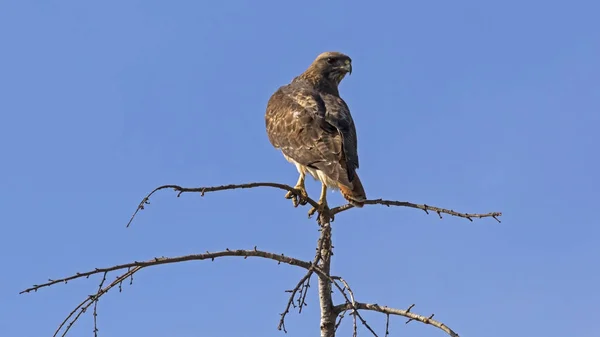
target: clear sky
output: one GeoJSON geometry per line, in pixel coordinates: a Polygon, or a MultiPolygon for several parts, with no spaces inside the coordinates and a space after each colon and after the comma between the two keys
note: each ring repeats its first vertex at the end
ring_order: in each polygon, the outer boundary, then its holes
{"type": "MultiPolygon", "coordinates": [[[[294,209],[280,190],[262,189],[177,197],[171,192],[159,193],[130,229],[124,226],[141,198],[155,186],[172,183],[195,187],[266,180],[294,184],[298,173],[268,142],[264,127],[264,109],[271,93],[304,70],[319,52],[335,50],[349,54],[355,70],[341,85],[341,94],[350,107],[357,125],[361,178],[369,197],[413,201],[469,212],[503,211],[502,224],[489,219],[475,221],[425,214],[419,210],[373,206],[341,213],[333,224],[335,252],[332,273],[344,276],[353,287],[358,300],[404,308],[415,302],[414,312],[434,315],[463,336],[547,336],[598,337],[597,318],[600,314],[600,221],[598,217],[600,121],[600,3],[596,1],[412,1],[408,2],[294,1],[5,1],[0,4],[0,144],[2,160],[0,167],[0,252],[3,263],[0,280],[0,336],[49,337],[60,322],[84,297],[95,292],[100,279],[79,280],[22,296],[17,292],[33,284],[93,268],[161,256],[173,256],[232,248],[259,248],[311,260],[318,234],[315,222],[306,218],[307,208],[294,209]]],[[[289,294],[304,271],[265,260],[229,258],[214,262],[194,262],[150,268],[137,274],[132,285],[105,296],[98,306],[100,336],[285,336],[275,329],[289,294]]],[[[289,314],[287,337],[318,335],[317,288],[312,287],[306,312],[289,314]]],[[[393,318],[390,336],[444,336],[438,329],[393,318]]],[[[93,336],[90,312],[73,328],[71,336],[93,336]]],[[[383,337],[385,316],[365,314],[365,318],[383,337]]],[[[310,178],[306,183],[311,195],[318,197],[319,184],[310,178]]],[[[339,193],[330,193],[331,206],[344,202],[339,193]]],[[[339,335],[349,336],[351,325],[348,319],[339,335]]]]}

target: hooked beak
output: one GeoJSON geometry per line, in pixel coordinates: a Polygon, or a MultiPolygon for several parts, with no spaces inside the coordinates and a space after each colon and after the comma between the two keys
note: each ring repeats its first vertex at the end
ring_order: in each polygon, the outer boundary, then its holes
{"type": "Polygon", "coordinates": [[[351,75],[352,71],[352,65],[350,60],[346,60],[344,65],[344,69],[351,75]]]}

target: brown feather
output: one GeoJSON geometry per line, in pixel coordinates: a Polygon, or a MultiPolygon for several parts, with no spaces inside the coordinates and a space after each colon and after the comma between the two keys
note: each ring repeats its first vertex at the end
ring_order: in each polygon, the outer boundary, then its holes
{"type": "Polygon", "coordinates": [[[338,184],[341,193],[346,200],[353,205],[360,208],[364,206],[364,201],[367,200],[365,192],[361,182],[358,175],[355,171],[354,175],[354,179],[352,182],[352,187],[348,187],[342,184],[338,184]]]}

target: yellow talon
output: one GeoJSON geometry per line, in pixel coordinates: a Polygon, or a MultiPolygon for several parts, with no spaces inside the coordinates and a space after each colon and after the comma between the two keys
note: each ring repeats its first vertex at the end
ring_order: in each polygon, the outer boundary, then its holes
{"type": "MultiPolygon", "coordinates": [[[[308,215],[309,219],[313,215],[318,211],[321,214],[329,210],[328,204],[326,198],[327,191],[327,187],[326,185],[322,183],[321,194],[318,203],[318,207],[313,207],[309,210],[308,215]]],[[[331,221],[333,221],[334,216],[331,216],[331,221]]]]}
{"type": "Polygon", "coordinates": [[[296,192],[288,191],[285,196],[286,199],[291,199],[295,208],[298,204],[303,205],[307,205],[308,195],[304,184],[305,178],[305,174],[301,174],[295,187],[296,192]]]}

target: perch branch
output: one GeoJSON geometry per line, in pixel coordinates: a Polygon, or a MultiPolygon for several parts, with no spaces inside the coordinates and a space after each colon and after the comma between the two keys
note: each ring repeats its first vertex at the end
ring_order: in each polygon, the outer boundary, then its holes
{"type": "MultiPolygon", "coordinates": [[[[184,193],[201,193],[201,197],[206,193],[219,191],[239,189],[245,189],[261,187],[269,187],[289,191],[300,195],[299,191],[293,187],[285,184],[266,182],[254,182],[256,183],[234,184],[206,187],[187,188],[176,185],[164,185],[156,188],[143,198],[138,207],[131,217],[126,227],[130,226],[133,220],[139,211],[144,209],[145,205],[149,204],[149,198],[155,193],[164,189],[171,189],[177,192],[177,197],[184,193]]],[[[318,203],[314,200],[310,198],[307,198],[307,202],[313,207],[318,208],[318,203]]]]}
{"type": "MultiPolygon", "coordinates": [[[[245,189],[261,187],[269,187],[289,191],[300,195],[299,191],[293,187],[285,184],[266,182],[253,182],[255,183],[233,184],[217,186],[188,188],[177,185],[164,185],[156,188],[144,197],[131,217],[126,227],[129,227],[139,211],[145,209],[145,205],[150,204],[149,198],[155,193],[161,190],[167,189],[171,189],[177,192],[177,197],[184,193],[200,193],[203,197],[205,193],[228,190],[241,189],[245,189]]],[[[476,213],[462,213],[451,210],[424,204],[418,204],[409,202],[378,199],[364,201],[364,205],[378,205],[407,207],[424,210],[429,215],[429,211],[436,212],[441,219],[443,214],[446,214],[467,219],[473,222],[473,218],[485,218],[490,217],[500,222],[498,217],[502,216],[502,212],[476,213]]],[[[329,212],[331,217],[338,213],[348,210],[354,207],[352,204],[346,204],[331,209],[329,212]]],[[[307,201],[312,207],[318,208],[318,203],[313,199],[308,196],[307,201]]]]}
{"type": "Polygon", "coordinates": [[[72,280],[90,276],[96,274],[136,267],[142,268],[150,266],[196,260],[200,260],[213,259],[228,256],[259,257],[274,260],[279,262],[301,267],[305,269],[314,268],[310,262],[305,261],[279,254],[272,253],[255,249],[251,250],[228,250],[212,253],[208,252],[203,254],[195,254],[176,257],[159,257],[146,261],[140,261],[103,268],[97,268],[93,270],[82,273],[77,273],[74,275],[60,279],[52,280],[52,279],[45,283],[33,286],[20,292],[21,293],[27,293],[62,282],[66,283],[72,280]]]}
{"type": "Polygon", "coordinates": [[[355,308],[359,310],[367,310],[376,311],[388,315],[394,315],[403,316],[409,318],[407,323],[413,320],[434,326],[442,330],[453,337],[459,337],[458,334],[441,322],[434,320],[432,314],[428,317],[417,314],[410,311],[414,305],[412,305],[406,310],[387,307],[388,306],[380,306],[377,304],[372,304],[357,302],[355,302],[353,307],[352,303],[345,303],[337,306],[333,309],[339,314],[348,310],[352,310],[355,308]]]}

